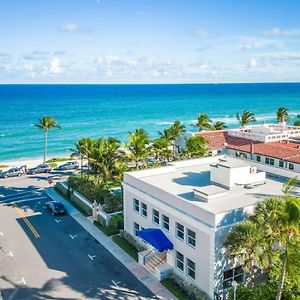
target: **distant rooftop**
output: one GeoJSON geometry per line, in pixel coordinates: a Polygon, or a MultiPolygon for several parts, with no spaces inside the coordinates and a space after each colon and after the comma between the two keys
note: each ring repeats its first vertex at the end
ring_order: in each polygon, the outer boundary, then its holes
{"type": "MultiPolygon", "coordinates": [[[[270,125],[258,126],[253,126],[246,129],[237,129],[218,131],[205,131],[197,133],[195,135],[204,137],[208,142],[209,149],[213,150],[217,150],[225,147],[229,149],[271,157],[291,162],[300,164],[300,133],[299,135],[295,133],[300,127],[296,126],[285,126],[289,132],[286,136],[278,141],[271,141],[265,142],[257,141],[252,139],[254,132],[258,132],[266,129],[266,135],[264,136],[270,137],[271,135],[267,134],[270,131],[274,130],[276,124],[268,124],[270,125]],[[295,130],[292,128],[298,128],[295,130]]],[[[263,133],[258,135],[264,135],[263,133]]]]}

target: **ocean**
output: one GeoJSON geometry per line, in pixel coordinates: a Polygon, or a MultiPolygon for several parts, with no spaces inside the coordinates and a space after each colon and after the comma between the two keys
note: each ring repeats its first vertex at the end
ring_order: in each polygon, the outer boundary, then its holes
{"type": "Polygon", "coordinates": [[[0,85],[0,161],[35,158],[43,156],[43,133],[34,126],[40,118],[46,115],[55,117],[64,129],[58,130],[52,130],[49,134],[49,157],[60,155],[69,155],[68,149],[73,147],[76,140],[85,137],[113,136],[125,142],[129,131],[133,131],[137,128],[143,128],[148,131],[151,137],[156,137],[158,132],[169,126],[175,120],[180,120],[187,126],[188,131],[196,131],[196,127],[190,126],[197,120],[197,114],[201,112],[207,113],[212,119],[224,121],[228,127],[237,127],[236,112],[247,109],[254,112],[259,123],[275,121],[275,112],[280,105],[288,108],[291,116],[290,123],[294,120],[300,111],[300,83],[267,83],[265,84],[185,84],[163,85],[0,85]]]}

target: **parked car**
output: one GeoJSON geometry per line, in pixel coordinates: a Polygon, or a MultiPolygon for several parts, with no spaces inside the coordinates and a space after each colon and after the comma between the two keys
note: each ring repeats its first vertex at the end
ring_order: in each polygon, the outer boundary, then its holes
{"type": "Polygon", "coordinates": [[[64,206],[61,202],[57,201],[50,201],[45,203],[45,207],[50,211],[51,211],[52,215],[65,215],[67,212],[66,208],[64,206]]]}
{"type": "Polygon", "coordinates": [[[25,173],[21,170],[23,169],[17,168],[12,168],[4,172],[1,172],[0,175],[1,178],[5,178],[12,177],[21,176],[25,173]]]}
{"type": "Polygon", "coordinates": [[[52,169],[50,166],[51,165],[45,164],[41,164],[39,165],[34,168],[29,169],[27,172],[28,174],[32,174],[33,175],[39,173],[48,173],[53,170],[52,169]]]}
{"type": "Polygon", "coordinates": [[[61,170],[70,170],[77,169],[79,168],[79,164],[75,161],[72,161],[68,162],[59,166],[58,169],[61,170]]]}

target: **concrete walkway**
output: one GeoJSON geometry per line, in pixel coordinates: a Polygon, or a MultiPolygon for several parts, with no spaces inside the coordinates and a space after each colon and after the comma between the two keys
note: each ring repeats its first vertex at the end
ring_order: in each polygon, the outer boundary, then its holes
{"type": "Polygon", "coordinates": [[[61,201],[65,206],[70,216],[76,221],[88,232],[100,243],[117,259],[141,282],[152,292],[156,295],[158,299],[171,300],[178,300],[173,294],[162,285],[158,279],[157,279],[149,272],[142,266],[137,262],[115,243],[113,241],[110,237],[107,236],[100,230],[90,221],[77,210],[67,201],[62,197],[52,188],[48,188],[46,191],[47,195],[54,200],[61,201]]]}

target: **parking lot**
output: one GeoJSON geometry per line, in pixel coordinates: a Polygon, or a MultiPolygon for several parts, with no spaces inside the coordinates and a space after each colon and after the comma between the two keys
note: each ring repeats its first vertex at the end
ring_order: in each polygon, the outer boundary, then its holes
{"type": "Polygon", "coordinates": [[[97,241],[69,216],[53,216],[45,209],[45,202],[49,200],[42,189],[49,186],[47,179],[48,175],[40,175],[38,176],[23,176],[19,178],[11,178],[0,181],[0,290],[4,300],[13,299],[23,300],[36,299],[155,299],[152,293],[141,283],[97,241]]]}

